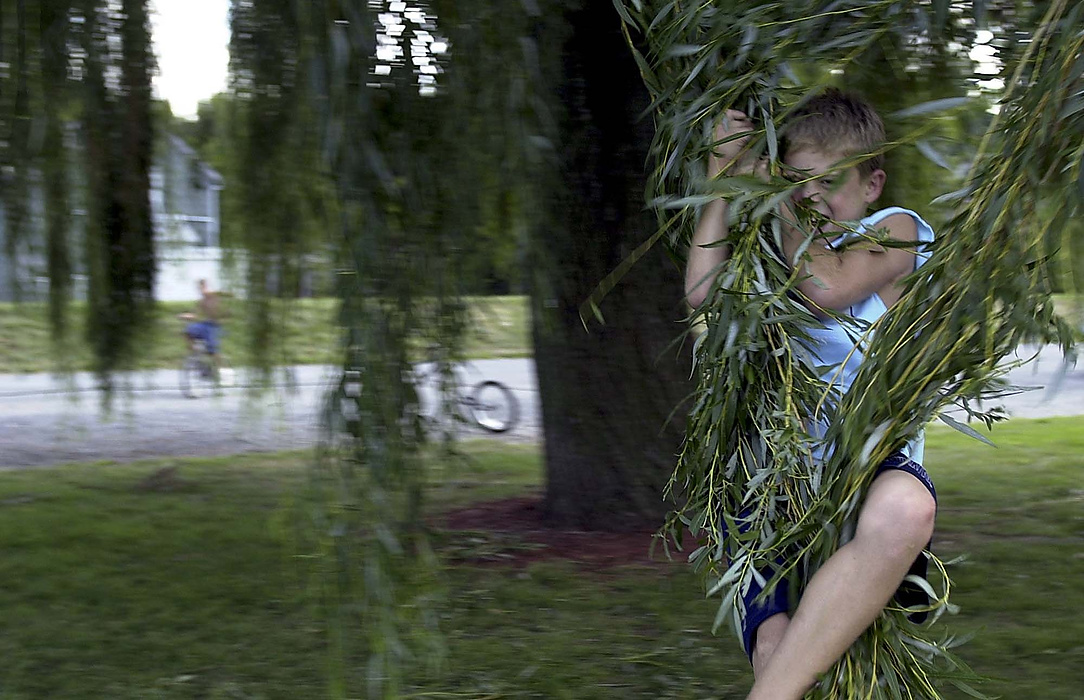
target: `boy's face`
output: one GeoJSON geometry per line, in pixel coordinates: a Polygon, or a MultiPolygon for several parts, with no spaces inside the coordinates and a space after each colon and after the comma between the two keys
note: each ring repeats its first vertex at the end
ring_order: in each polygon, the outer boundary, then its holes
{"type": "MultiPolygon", "coordinates": [[[[880,196],[886,176],[882,169],[863,176],[856,166],[832,173],[834,165],[846,156],[820,151],[807,147],[786,151],[784,163],[796,171],[789,176],[802,180],[827,173],[833,174],[806,182],[793,192],[794,201],[806,200],[808,206],[819,213],[836,222],[856,221],[864,217],[868,207],[880,196]]],[[[827,231],[842,230],[838,225],[827,224],[822,228],[827,231]]]]}

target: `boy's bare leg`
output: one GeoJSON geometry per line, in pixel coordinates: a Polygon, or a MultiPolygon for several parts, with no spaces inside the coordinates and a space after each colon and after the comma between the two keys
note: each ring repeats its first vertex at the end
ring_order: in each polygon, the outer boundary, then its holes
{"type": "Polygon", "coordinates": [[[768,618],[758,627],[754,637],[755,641],[754,651],[752,657],[752,663],[755,678],[759,678],[764,670],[775,649],[781,641],[789,623],[789,616],[785,613],[780,613],[768,618]]]}
{"type": "Polygon", "coordinates": [[[818,676],[829,668],[873,621],[891,598],[914,560],[932,535],[936,503],[922,483],[908,473],[889,470],[875,479],[859,517],[854,539],[836,552],[811,580],[781,640],[756,679],[747,700],[798,700],[815,682],[818,676]]]}

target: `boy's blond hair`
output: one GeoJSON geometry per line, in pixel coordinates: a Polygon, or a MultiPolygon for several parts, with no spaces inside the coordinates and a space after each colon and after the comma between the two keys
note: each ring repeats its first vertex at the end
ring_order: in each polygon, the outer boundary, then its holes
{"type": "Polygon", "coordinates": [[[810,148],[823,152],[847,156],[877,153],[858,164],[859,173],[866,176],[883,167],[885,158],[880,151],[885,141],[885,132],[883,122],[873,107],[863,99],[835,88],[829,88],[812,98],[793,113],[789,120],[790,125],[786,132],[786,149],[791,150],[810,148]]]}

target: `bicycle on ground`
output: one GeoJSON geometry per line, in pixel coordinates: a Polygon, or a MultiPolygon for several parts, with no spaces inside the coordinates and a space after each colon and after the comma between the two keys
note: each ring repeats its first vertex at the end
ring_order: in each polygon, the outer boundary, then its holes
{"type": "MultiPolygon", "coordinates": [[[[456,384],[452,409],[455,413],[454,418],[463,423],[476,426],[488,432],[496,434],[511,431],[518,425],[521,415],[519,401],[508,386],[496,380],[489,379],[470,384],[456,384]]],[[[342,396],[348,399],[359,396],[362,390],[359,371],[347,371],[342,378],[342,396]]],[[[424,371],[416,370],[415,380],[418,385],[424,384],[428,378],[424,371]]],[[[439,426],[441,422],[440,407],[439,404],[434,415],[428,416],[432,423],[439,426]]]]}

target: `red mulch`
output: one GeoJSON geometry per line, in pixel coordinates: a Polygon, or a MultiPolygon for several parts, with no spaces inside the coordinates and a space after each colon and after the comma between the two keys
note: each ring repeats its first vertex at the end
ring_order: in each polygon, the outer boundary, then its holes
{"type": "MultiPolygon", "coordinates": [[[[444,514],[435,524],[446,533],[441,546],[442,552],[453,560],[473,564],[489,564],[522,567],[532,562],[548,560],[570,560],[594,569],[633,564],[663,565],[668,564],[661,540],[656,544],[654,554],[650,555],[654,530],[642,529],[637,531],[607,532],[552,528],[544,521],[542,503],[540,498],[519,497],[480,503],[444,514]]],[[[675,561],[683,560],[681,553],[674,553],[675,561]]]]}

